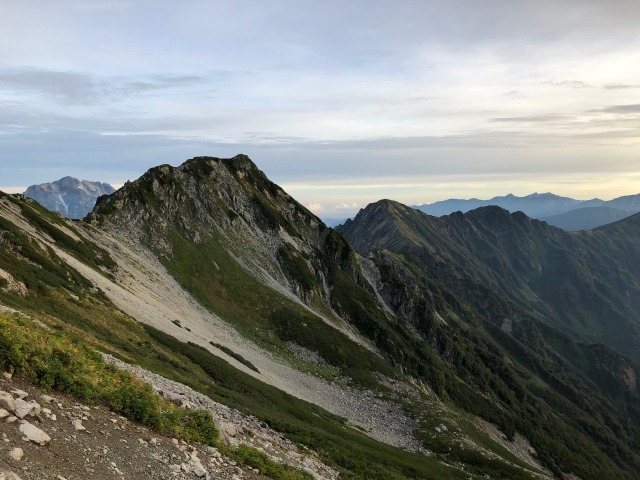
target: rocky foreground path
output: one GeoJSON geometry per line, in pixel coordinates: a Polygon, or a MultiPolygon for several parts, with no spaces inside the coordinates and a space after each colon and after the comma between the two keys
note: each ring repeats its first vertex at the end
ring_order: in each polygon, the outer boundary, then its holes
{"type": "MultiPolygon", "coordinates": [[[[113,413],[103,406],[86,406],[63,394],[46,394],[23,380],[14,378],[5,373],[0,379],[0,480],[69,480],[158,479],[177,480],[196,479],[255,480],[267,478],[251,467],[237,465],[215,448],[185,442],[159,434],[113,413]]],[[[242,427],[220,420],[226,429],[223,435],[228,439],[237,436],[242,427]]],[[[315,473],[316,478],[333,478],[328,468],[326,476],[315,473]]]]}

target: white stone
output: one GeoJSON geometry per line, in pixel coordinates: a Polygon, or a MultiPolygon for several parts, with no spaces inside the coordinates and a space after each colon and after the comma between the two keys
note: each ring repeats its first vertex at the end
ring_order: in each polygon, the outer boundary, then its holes
{"type": "Polygon", "coordinates": [[[41,395],[40,398],[44,403],[46,403],[50,404],[55,402],[55,398],[48,395],[41,395]]]}
{"type": "Polygon", "coordinates": [[[221,432],[223,436],[230,437],[235,437],[238,433],[236,428],[234,424],[226,422],[223,422],[220,427],[221,432]]]}
{"type": "Polygon", "coordinates": [[[29,393],[19,389],[13,389],[15,390],[11,390],[11,393],[20,399],[23,399],[27,397],[29,393]]]}
{"type": "Polygon", "coordinates": [[[23,421],[19,428],[20,432],[23,433],[28,440],[41,445],[45,445],[51,441],[51,438],[43,431],[37,427],[28,422],[23,421]]]}
{"type": "Polygon", "coordinates": [[[21,419],[25,417],[30,414],[32,415],[38,415],[40,412],[40,405],[36,402],[31,401],[27,402],[21,398],[17,398],[14,403],[15,403],[14,413],[17,417],[21,419]]]}
{"type": "Polygon", "coordinates": [[[76,431],[84,431],[87,429],[82,425],[81,421],[76,419],[72,423],[76,431]]]}
{"type": "Polygon", "coordinates": [[[12,374],[8,372],[3,372],[2,374],[4,378],[4,379],[9,380],[13,379],[12,378],[12,374]]]}
{"type": "Polygon", "coordinates": [[[7,417],[10,415],[10,412],[2,408],[0,408],[0,419],[7,417]]]}
{"type": "Polygon", "coordinates": [[[15,408],[15,402],[13,396],[9,393],[4,391],[0,391],[0,408],[3,408],[9,411],[13,411],[15,408]]]}
{"type": "Polygon", "coordinates": [[[20,448],[14,448],[9,452],[9,456],[16,461],[21,461],[24,455],[24,451],[20,448]]]}
{"type": "Polygon", "coordinates": [[[0,480],[21,480],[19,476],[16,474],[12,472],[0,472],[0,480]]]}
{"type": "Polygon", "coordinates": [[[193,473],[199,478],[206,478],[208,477],[208,473],[206,469],[201,465],[195,465],[193,468],[193,473]]]}

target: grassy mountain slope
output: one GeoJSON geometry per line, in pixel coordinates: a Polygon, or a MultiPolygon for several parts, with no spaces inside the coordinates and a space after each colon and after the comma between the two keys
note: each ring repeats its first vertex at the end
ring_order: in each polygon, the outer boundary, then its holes
{"type": "MultiPolygon", "coordinates": [[[[475,427],[473,420],[462,417],[444,405],[426,415],[430,421],[456,426],[455,438],[474,438],[473,442],[452,455],[442,439],[426,438],[426,445],[437,447],[437,455],[412,453],[371,439],[339,417],[284,392],[242,371],[211,353],[219,351],[176,339],[173,333],[177,330],[189,336],[190,317],[179,318],[182,328],[169,321],[162,327],[173,334],[142,324],[112,304],[112,289],[123,288],[137,292],[135,285],[126,284],[124,273],[132,266],[123,264],[121,253],[129,247],[110,232],[83,223],[66,221],[21,196],[3,196],[0,200],[0,251],[3,282],[0,286],[0,302],[29,314],[67,337],[187,384],[217,400],[259,417],[292,439],[318,452],[323,460],[339,470],[344,478],[480,478],[487,472],[498,478],[540,478],[534,469],[500,446],[475,427]]],[[[330,325],[281,288],[267,289],[264,273],[255,274],[256,269],[225,249],[224,253],[205,250],[211,254],[195,258],[212,264],[212,257],[218,263],[217,278],[202,269],[199,284],[206,285],[219,281],[221,290],[209,297],[210,307],[224,314],[242,330],[242,321],[261,331],[252,332],[246,327],[246,335],[271,348],[294,341],[319,353],[338,375],[349,375],[356,384],[374,386],[380,395],[390,398],[394,392],[379,382],[379,378],[407,378],[394,364],[393,355],[404,355],[406,348],[380,356],[330,325]]],[[[315,253],[326,265],[327,275],[335,291],[329,307],[316,307],[339,319],[338,311],[344,310],[376,339],[375,331],[382,345],[395,335],[400,343],[414,341],[408,331],[395,332],[384,309],[376,303],[368,287],[358,287],[352,277],[359,279],[359,266],[353,262],[356,253],[334,232],[326,232],[324,248],[315,253]],[[342,269],[339,264],[352,265],[352,271],[342,269]]],[[[158,235],[158,255],[172,268],[177,265],[171,248],[191,248],[190,244],[181,246],[182,236],[173,244],[158,235]]],[[[394,400],[420,412],[435,401],[419,393],[413,401],[394,400]]],[[[203,287],[201,301],[206,304],[208,288],[203,287]]],[[[154,267],[149,263],[135,266],[146,271],[154,267]]],[[[220,248],[210,243],[202,242],[204,249],[220,248]]],[[[185,267],[189,272],[198,266],[197,262],[185,267]]]]}
{"type": "MultiPolygon", "coordinates": [[[[457,229],[443,230],[442,223],[423,223],[420,216],[404,216],[402,205],[385,202],[362,230],[363,238],[381,243],[363,259],[337,231],[330,229],[267,178],[245,155],[228,159],[197,157],[178,167],[158,166],[109,197],[102,197],[86,222],[67,222],[16,195],[0,198],[0,250],[4,281],[0,286],[0,302],[24,310],[98,348],[177,380],[269,423],[292,439],[318,452],[323,460],[349,478],[539,478],[572,473],[584,479],[637,479],[639,422],[636,364],[607,348],[585,345],[529,315],[529,311],[499,290],[501,280],[484,265],[484,254],[456,244],[457,229]],[[385,399],[390,409],[379,417],[397,418],[393,409],[400,406],[417,420],[415,435],[430,453],[414,453],[373,440],[345,419],[318,407],[313,397],[325,394],[307,387],[308,402],[286,393],[297,379],[276,377],[283,372],[342,397],[357,389],[364,395],[349,408],[368,412],[369,405],[385,399]],[[499,426],[509,440],[531,440],[530,460],[515,455],[480,429],[478,416],[499,426]],[[175,293],[166,272],[172,275],[180,295],[175,293]],[[245,340],[235,340],[230,324],[245,340]],[[308,372],[298,376],[292,367],[308,372]]],[[[480,230],[488,236],[500,223],[491,215],[459,228],[470,239],[480,230]]],[[[534,290],[522,279],[518,287],[528,294],[534,290]]],[[[488,250],[495,237],[487,237],[480,247],[488,250]]],[[[513,238],[506,227],[500,234],[513,238]]]]}
{"type": "MultiPolygon", "coordinates": [[[[524,432],[539,452],[544,452],[550,469],[567,471],[567,461],[580,476],[611,475],[612,466],[603,466],[613,460],[624,471],[632,472],[639,459],[634,452],[638,429],[637,363],[603,346],[589,346],[540,321],[545,310],[528,308],[527,295],[537,295],[537,261],[549,269],[548,259],[571,234],[518,214],[511,215],[500,208],[483,208],[465,215],[435,218],[394,202],[381,201],[366,208],[354,219],[340,228],[349,240],[375,263],[380,273],[379,292],[393,311],[413,328],[463,380],[490,399],[486,404],[455,389],[445,374],[441,388],[457,403],[485,418],[493,419],[506,431],[524,432]],[[600,467],[586,467],[584,457],[599,458],[600,467]]],[[[583,289],[580,279],[553,278],[562,285],[583,289]]],[[[585,242],[605,241],[606,235],[593,232],[585,242]]],[[[605,246],[591,243],[592,253],[605,246]]],[[[617,246],[622,245],[623,237],[615,234],[617,246]]],[[[579,259],[585,247],[570,257],[579,259]]],[[[624,221],[614,225],[621,230],[625,228],[624,221]]]]}

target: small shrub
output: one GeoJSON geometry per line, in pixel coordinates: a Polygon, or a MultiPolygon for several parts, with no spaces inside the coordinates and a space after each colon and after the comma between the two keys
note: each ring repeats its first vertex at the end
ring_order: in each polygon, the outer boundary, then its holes
{"type": "Polygon", "coordinates": [[[258,369],[254,364],[240,355],[228,348],[220,344],[210,341],[209,343],[213,346],[221,350],[230,356],[246,366],[255,372],[260,373],[258,369]]]}

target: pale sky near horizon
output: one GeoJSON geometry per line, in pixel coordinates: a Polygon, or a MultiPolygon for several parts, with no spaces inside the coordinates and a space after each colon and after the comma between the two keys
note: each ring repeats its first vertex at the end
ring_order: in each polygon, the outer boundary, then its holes
{"type": "Polygon", "coordinates": [[[640,192],[640,6],[636,0],[510,0],[230,1],[106,0],[0,1],[0,187],[7,189],[56,180],[66,175],[118,184],[137,178],[149,168],[164,163],[178,165],[189,158],[202,155],[228,157],[245,152],[274,181],[323,218],[346,218],[371,201],[388,197],[412,205],[450,198],[490,197],[512,193],[519,195],[548,191],[577,198],[611,198],[640,192]]]}

